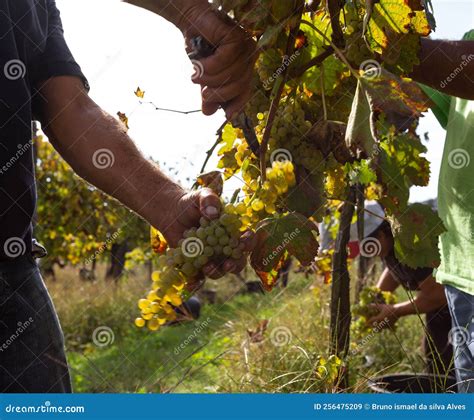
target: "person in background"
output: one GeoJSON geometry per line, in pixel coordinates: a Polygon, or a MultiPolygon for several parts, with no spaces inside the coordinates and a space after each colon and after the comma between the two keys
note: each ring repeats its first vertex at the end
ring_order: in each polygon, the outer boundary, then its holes
{"type": "MultiPolygon", "coordinates": [[[[211,219],[219,217],[221,203],[219,197],[207,189],[190,193],[163,174],[158,167],[141,154],[120,123],[103,111],[88,95],[88,83],[65,42],[60,15],[54,0],[21,1],[17,0],[0,0],[0,300],[0,392],[33,393],[54,393],[71,392],[71,383],[64,348],[64,340],[56,313],[34,258],[32,220],[36,203],[36,191],[32,142],[32,119],[38,119],[52,144],[78,175],[124,204],[162,232],[171,246],[176,246],[186,229],[198,225],[200,217],[211,219]],[[113,157],[112,163],[106,167],[100,164],[100,153],[113,157]]],[[[201,36],[217,47],[213,56],[202,60],[203,74],[193,80],[202,86],[202,109],[205,114],[213,114],[223,103],[229,119],[239,111],[249,98],[254,59],[255,43],[245,31],[213,10],[207,0],[148,0],[148,6],[178,27],[189,45],[192,38],[201,36]]],[[[220,266],[208,265],[203,272],[210,277],[217,278],[225,272],[239,272],[246,263],[244,258],[238,262],[226,261],[220,266]]],[[[245,250],[252,250],[252,234],[241,238],[245,250]]],[[[164,59],[163,65],[174,65],[164,59]]]]}
{"type": "MultiPolygon", "coordinates": [[[[384,209],[376,202],[367,201],[365,205],[364,220],[364,231],[368,232],[363,241],[358,245],[356,224],[351,225],[351,250],[359,248],[360,254],[366,257],[380,256],[384,264],[384,269],[377,283],[377,287],[383,291],[394,292],[401,286],[407,290],[408,294],[413,296],[410,300],[395,304],[375,304],[374,307],[380,312],[367,322],[372,326],[375,322],[382,327],[387,328],[394,326],[398,319],[405,316],[426,314],[425,335],[423,341],[423,347],[426,359],[428,373],[445,376],[451,372],[453,365],[453,349],[450,339],[450,333],[452,321],[447,303],[444,287],[436,282],[433,276],[433,268],[428,267],[414,269],[400,263],[395,256],[394,245],[394,240],[389,223],[385,219],[384,209]]],[[[350,256],[357,257],[357,252],[350,256]]]]}

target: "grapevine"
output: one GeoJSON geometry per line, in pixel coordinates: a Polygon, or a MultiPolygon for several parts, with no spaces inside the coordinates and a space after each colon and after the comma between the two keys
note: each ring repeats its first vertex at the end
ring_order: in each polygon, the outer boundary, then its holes
{"type": "MultiPolygon", "coordinates": [[[[208,259],[242,256],[237,245],[239,235],[246,230],[254,231],[258,245],[249,255],[249,260],[268,292],[275,286],[280,268],[292,256],[304,267],[315,265],[333,287],[331,315],[331,347],[341,359],[348,353],[350,308],[346,247],[357,198],[376,199],[383,205],[394,237],[396,255],[401,263],[415,268],[439,263],[437,238],[444,230],[443,224],[435,212],[423,205],[407,203],[411,186],[427,186],[429,179],[429,163],[423,155],[427,151],[416,133],[419,118],[430,106],[420,87],[406,77],[418,63],[420,39],[430,34],[432,18],[422,5],[401,0],[308,2],[301,0],[213,0],[212,4],[257,41],[258,57],[255,64],[252,95],[244,110],[253,126],[259,144],[249,144],[242,129],[228,122],[220,129],[218,139],[208,154],[216,151],[219,158],[218,171],[199,176],[197,185],[210,186],[201,179],[210,177],[221,186],[215,192],[222,193],[221,183],[235,177],[243,183],[222,215],[233,223],[220,220],[208,227],[206,221],[187,232],[183,240],[198,239],[203,243],[204,254],[190,259],[179,249],[167,249],[158,239],[159,267],[153,278],[153,290],[138,304],[143,315],[136,321],[137,325],[156,329],[175,317],[174,307],[179,306],[194,278],[208,259]],[[317,226],[325,217],[335,218],[335,229],[339,229],[334,250],[317,259],[319,234],[317,226]]],[[[367,305],[376,301],[393,302],[392,297],[372,288],[364,290],[352,313],[358,317],[353,328],[366,332],[367,305]]]]}
{"type": "Polygon", "coordinates": [[[362,338],[372,333],[377,326],[369,325],[367,321],[378,313],[378,309],[370,305],[377,304],[392,304],[396,303],[396,297],[391,292],[381,291],[377,286],[370,286],[362,289],[359,296],[359,302],[352,306],[352,313],[355,318],[351,326],[351,331],[356,337],[360,337],[362,338]]]}

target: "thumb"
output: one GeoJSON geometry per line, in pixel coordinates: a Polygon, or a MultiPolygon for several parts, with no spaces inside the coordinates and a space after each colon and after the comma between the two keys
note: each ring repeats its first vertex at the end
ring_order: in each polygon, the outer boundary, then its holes
{"type": "Polygon", "coordinates": [[[221,200],[210,188],[205,188],[200,191],[197,197],[198,201],[198,205],[201,215],[208,219],[214,219],[218,218],[221,210],[221,200]]]}

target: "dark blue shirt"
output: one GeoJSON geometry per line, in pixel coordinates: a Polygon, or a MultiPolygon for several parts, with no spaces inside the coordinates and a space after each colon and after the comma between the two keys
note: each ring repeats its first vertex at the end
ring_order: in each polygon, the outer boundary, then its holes
{"type": "Polygon", "coordinates": [[[55,76],[68,75],[77,76],[85,80],[64,39],[60,16],[54,0],[0,0],[0,260],[12,259],[31,252],[32,232],[32,219],[35,211],[36,199],[32,137],[32,121],[39,95],[38,90],[42,83],[55,76]]]}

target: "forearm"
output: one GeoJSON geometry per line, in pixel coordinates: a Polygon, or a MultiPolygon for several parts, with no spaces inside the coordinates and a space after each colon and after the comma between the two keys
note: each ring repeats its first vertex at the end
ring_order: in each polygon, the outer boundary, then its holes
{"type": "Polygon", "coordinates": [[[377,287],[381,290],[384,291],[393,292],[399,287],[399,283],[395,280],[391,274],[389,269],[385,268],[377,283],[377,287]]]}
{"type": "Polygon", "coordinates": [[[443,301],[436,296],[432,296],[424,291],[420,291],[413,300],[408,301],[397,304],[394,305],[394,310],[398,317],[406,316],[416,314],[423,314],[431,312],[436,310],[443,306],[443,301]]]}
{"type": "Polygon", "coordinates": [[[421,39],[420,64],[414,70],[410,76],[416,81],[427,85],[442,92],[452,96],[473,100],[474,96],[474,41],[453,41],[421,39]]]}
{"type": "Polygon", "coordinates": [[[52,143],[78,175],[108,194],[114,197],[158,228],[163,229],[159,216],[174,211],[170,207],[184,192],[181,188],[163,174],[154,163],[149,161],[140,153],[119,122],[104,112],[83,92],[67,108],[62,108],[60,113],[46,123],[45,131],[52,143]]]}

